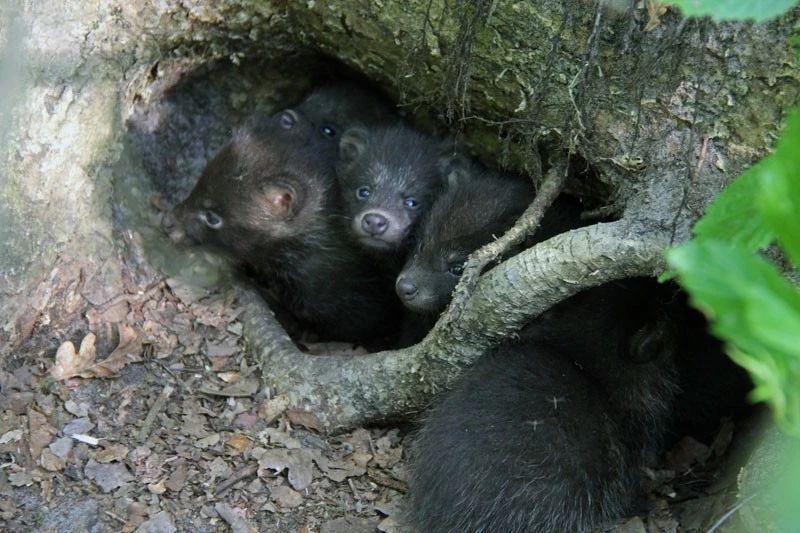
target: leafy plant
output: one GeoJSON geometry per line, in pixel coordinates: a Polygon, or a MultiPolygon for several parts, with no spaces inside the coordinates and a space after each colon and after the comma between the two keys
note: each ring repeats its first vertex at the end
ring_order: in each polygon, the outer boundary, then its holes
{"type": "Polygon", "coordinates": [[[749,371],[756,386],[751,395],[753,400],[769,402],[782,429],[800,436],[800,292],[760,251],[775,241],[793,266],[787,269],[796,273],[800,260],[800,108],[791,114],[782,137],[774,153],[743,174],[721,194],[694,228],[695,239],[667,253],[667,260],[696,305],[712,319],[712,331],[728,343],[730,356],[749,371]]]}

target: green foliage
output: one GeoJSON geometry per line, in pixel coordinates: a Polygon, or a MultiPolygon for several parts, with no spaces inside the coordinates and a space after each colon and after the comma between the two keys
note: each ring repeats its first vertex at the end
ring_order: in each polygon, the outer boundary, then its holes
{"type": "Polygon", "coordinates": [[[797,4],[797,0],[671,0],[667,2],[678,7],[687,16],[708,16],[717,21],[744,20],[753,20],[757,22],[764,22],[784,14],[797,4]]]}
{"type": "Polygon", "coordinates": [[[767,159],[758,171],[760,186],[760,193],[757,197],[757,207],[769,227],[774,233],[781,245],[795,265],[800,265],[800,203],[800,109],[790,119],[774,156],[767,159]]]}
{"type": "Polygon", "coordinates": [[[721,193],[716,202],[710,205],[705,216],[697,222],[693,230],[695,235],[699,238],[715,238],[732,243],[749,250],[758,250],[767,246],[775,238],[754,200],[760,188],[759,177],[759,165],[741,176],[721,193]]]}
{"type": "Polygon", "coordinates": [[[713,331],[728,343],[730,356],[749,371],[756,385],[751,397],[757,401],[767,401],[772,407],[781,426],[789,432],[800,435],[800,292],[769,262],[757,252],[776,239],[794,265],[800,264],[800,125],[800,110],[796,110],[789,118],[783,135],[774,153],[741,176],[721,194],[695,228],[695,239],[667,253],[667,260],[695,304],[711,317],[713,331]]]}
{"type": "Polygon", "coordinates": [[[681,284],[691,295],[693,300],[712,320],[712,331],[731,345],[730,355],[739,364],[748,369],[756,386],[750,397],[756,401],[769,401],[783,427],[793,432],[800,430],[800,295],[775,267],[757,255],[721,241],[697,240],[669,252],[667,256],[669,263],[678,273],[681,284]]]}
{"type": "Polygon", "coordinates": [[[796,28],[794,34],[789,39],[789,44],[794,50],[797,56],[797,61],[800,62],[800,28],[796,28]]]}

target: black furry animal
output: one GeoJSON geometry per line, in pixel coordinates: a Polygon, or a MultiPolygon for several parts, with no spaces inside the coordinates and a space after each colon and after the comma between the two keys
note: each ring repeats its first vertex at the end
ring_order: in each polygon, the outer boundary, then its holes
{"type": "Polygon", "coordinates": [[[316,132],[314,124],[297,111],[287,110],[272,117],[256,116],[236,132],[233,139],[207,166],[190,196],[174,209],[174,216],[184,233],[196,242],[214,245],[250,269],[265,288],[272,305],[326,339],[361,342],[383,336],[392,330],[392,314],[401,310],[392,292],[392,281],[376,269],[341,229],[340,201],[333,172],[336,144],[316,132]]]}
{"type": "Polygon", "coordinates": [[[665,287],[657,287],[652,280],[630,280],[593,289],[562,302],[524,330],[519,340],[505,345],[482,358],[427,417],[413,445],[408,520],[420,533],[583,532],[631,512],[639,495],[640,467],[652,459],[662,446],[671,416],[670,408],[677,391],[676,359],[676,332],[666,314],[665,287]]]}
{"type": "Polygon", "coordinates": [[[343,133],[349,128],[358,124],[372,126],[390,123],[397,120],[390,105],[384,97],[373,90],[350,81],[338,81],[327,83],[313,90],[298,104],[294,108],[310,120],[316,135],[322,139],[337,145],[343,133]]]}
{"type": "Polygon", "coordinates": [[[415,131],[397,122],[389,126],[349,128],[342,136],[339,145],[339,157],[336,170],[343,196],[346,214],[351,220],[350,231],[355,240],[364,248],[387,256],[398,256],[402,260],[413,239],[417,225],[444,187],[446,174],[451,163],[452,144],[415,131]]]}
{"type": "MultiPolygon", "coordinates": [[[[466,172],[458,172],[434,205],[420,228],[418,240],[396,281],[396,291],[406,307],[416,312],[436,316],[445,308],[463,270],[463,264],[472,252],[500,236],[512,226],[533,200],[534,190],[529,181],[479,169],[466,172]]],[[[557,234],[580,226],[580,206],[578,201],[562,196],[548,210],[530,244],[547,239],[557,234]]]]}

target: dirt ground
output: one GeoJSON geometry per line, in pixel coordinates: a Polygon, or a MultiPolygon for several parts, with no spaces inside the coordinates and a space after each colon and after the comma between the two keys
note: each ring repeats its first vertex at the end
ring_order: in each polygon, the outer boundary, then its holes
{"type": "MultiPolygon", "coordinates": [[[[343,532],[401,531],[400,508],[407,488],[406,459],[408,432],[393,427],[359,428],[344,435],[324,436],[281,396],[270,397],[261,390],[256,367],[247,357],[233,289],[208,290],[193,288],[168,278],[138,286],[128,275],[124,293],[86,312],[75,338],[51,339],[51,345],[10,359],[0,374],[0,527],[3,531],[84,532],[118,531],[159,532],[184,531],[343,532]]],[[[714,467],[732,439],[733,423],[727,422],[710,446],[684,437],[657,468],[643,473],[651,487],[641,515],[622,522],[610,530],[625,533],[696,531],[705,511],[702,496],[716,475],[714,467]]]]}

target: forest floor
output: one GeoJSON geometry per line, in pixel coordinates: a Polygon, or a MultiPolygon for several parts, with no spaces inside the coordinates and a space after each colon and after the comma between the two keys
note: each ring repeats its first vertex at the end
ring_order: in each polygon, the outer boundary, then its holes
{"type": "MultiPolygon", "coordinates": [[[[146,532],[203,531],[327,533],[396,532],[405,530],[400,523],[400,510],[407,487],[406,455],[409,433],[401,428],[360,428],[337,436],[325,436],[302,411],[289,409],[287,397],[266,397],[259,384],[259,372],[246,353],[233,289],[209,291],[188,286],[170,278],[139,286],[129,276],[124,293],[85,313],[83,333],[77,338],[51,339],[51,347],[9,358],[0,375],[0,531],[146,532]]],[[[734,426],[728,421],[709,447],[688,437],[681,440],[657,468],[643,473],[650,487],[644,513],[604,530],[620,533],[697,531],[709,514],[703,493],[716,475],[715,465],[729,444],[734,426]]]]}

